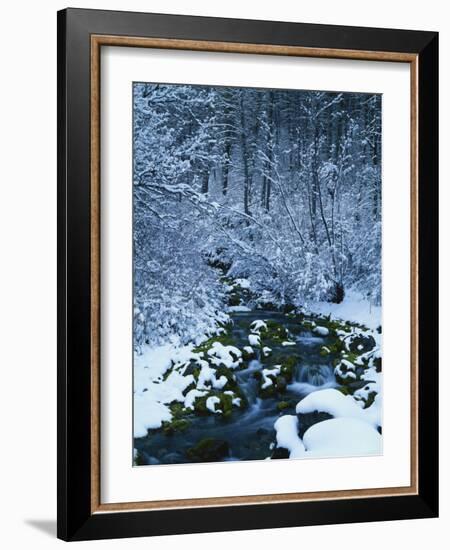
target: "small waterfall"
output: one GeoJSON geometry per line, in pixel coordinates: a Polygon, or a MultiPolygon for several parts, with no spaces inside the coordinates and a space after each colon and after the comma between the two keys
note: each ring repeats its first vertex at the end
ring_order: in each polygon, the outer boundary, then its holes
{"type": "Polygon", "coordinates": [[[316,387],[324,385],[335,381],[333,370],[331,366],[325,365],[306,365],[296,369],[295,381],[301,383],[305,383],[316,387]]]}
{"type": "Polygon", "coordinates": [[[258,359],[254,359],[249,362],[249,366],[245,369],[235,373],[240,388],[246,397],[250,405],[256,403],[257,399],[258,391],[259,387],[259,383],[253,376],[254,372],[260,370],[264,367],[258,359]]]}

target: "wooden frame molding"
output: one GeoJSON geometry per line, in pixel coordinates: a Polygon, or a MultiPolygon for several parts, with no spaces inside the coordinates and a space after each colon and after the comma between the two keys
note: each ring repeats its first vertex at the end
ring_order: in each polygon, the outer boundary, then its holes
{"type": "Polygon", "coordinates": [[[419,143],[418,138],[418,96],[419,66],[417,54],[385,51],[369,51],[227,42],[136,37],[92,34],[90,40],[90,116],[91,156],[90,167],[91,189],[91,346],[91,514],[97,513],[149,510],[159,510],[298,502],[417,495],[419,490],[419,480],[418,447],[419,443],[418,420],[419,387],[418,326],[418,285],[419,263],[418,198],[419,143]],[[278,494],[137,502],[128,502],[109,504],[101,503],[100,494],[101,468],[100,443],[100,264],[100,191],[101,187],[100,162],[100,62],[102,46],[130,47],[269,55],[383,61],[406,63],[410,64],[411,95],[411,293],[411,485],[406,487],[278,494]]]}
{"type": "Polygon", "coordinates": [[[58,12],[58,187],[58,445],[58,537],[66,541],[192,533],[231,531],[437,517],[439,507],[438,326],[438,100],[439,36],[436,32],[158,14],[68,8],[58,12]],[[149,500],[145,502],[101,503],[101,379],[100,351],[101,273],[101,149],[101,50],[108,46],[248,54],[405,63],[410,67],[410,178],[410,279],[411,299],[410,312],[411,424],[410,485],[403,487],[169,500],[149,500]]]}

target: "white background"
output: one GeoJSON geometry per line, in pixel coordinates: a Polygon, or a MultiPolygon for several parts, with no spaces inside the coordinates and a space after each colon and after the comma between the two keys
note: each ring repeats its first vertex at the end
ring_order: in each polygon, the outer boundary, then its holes
{"type": "Polygon", "coordinates": [[[315,59],[222,53],[174,51],[117,47],[105,49],[102,54],[101,100],[102,108],[102,211],[109,213],[102,217],[102,314],[101,373],[102,385],[101,410],[102,426],[101,501],[105,503],[242,495],[269,494],[402,486],[410,484],[410,387],[409,382],[410,298],[410,253],[409,211],[410,191],[410,69],[407,64],[364,61],[315,59]],[[216,464],[131,467],[132,411],[132,268],[132,180],[130,171],[132,163],[132,81],[150,81],[161,82],[171,81],[201,84],[331,90],[382,93],[383,131],[383,362],[383,456],[314,459],[310,460],[232,462],[216,464]]]}
{"type": "MultiPolygon", "coordinates": [[[[63,2],[49,0],[43,4],[27,1],[2,6],[2,84],[0,88],[1,160],[0,245],[2,263],[0,293],[0,336],[2,449],[0,470],[1,516],[0,544],[6,548],[50,549],[63,543],[54,539],[56,504],[56,140],[56,10],[66,6],[63,2]]],[[[195,0],[155,0],[148,2],[110,0],[93,2],[76,2],[78,7],[133,10],[202,15],[300,21],[304,22],[437,30],[441,32],[441,148],[442,154],[441,185],[441,279],[445,283],[449,276],[449,216],[445,215],[449,202],[449,169],[446,160],[450,146],[448,131],[450,84],[449,76],[450,60],[449,20],[443,3],[438,0],[399,2],[379,0],[370,4],[356,0],[308,2],[262,0],[254,1],[229,0],[225,3],[195,0]]],[[[450,505],[449,463],[450,459],[449,399],[444,392],[450,385],[450,376],[444,356],[441,371],[441,519],[374,524],[316,527],[250,532],[163,537],[151,540],[145,539],[83,543],[83,548],[105,547],[109,548],[146,547],[151,543],[153,549],[206,548],[252,547],[271,550],[275,545],[341,549],[362,544],[366,550],[400,545],[421,550],[431,543],[441,549],[449,535],[450,505]]],[[[448,283],[441,288],[442,341],[450,329],[447,311],[450,305],[448,283]]]]}

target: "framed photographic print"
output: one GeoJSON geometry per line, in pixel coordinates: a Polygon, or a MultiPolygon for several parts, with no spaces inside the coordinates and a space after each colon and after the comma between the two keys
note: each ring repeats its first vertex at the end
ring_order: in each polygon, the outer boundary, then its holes
{"type": "Polygon", "coordinates": [[[437,230],[438,36],[433,32],[395,30],[74,9],[58,12],[58,239],[59,243],[58,456],[58,537],[73,540],[432,517],[438,514],[437,230]]]}

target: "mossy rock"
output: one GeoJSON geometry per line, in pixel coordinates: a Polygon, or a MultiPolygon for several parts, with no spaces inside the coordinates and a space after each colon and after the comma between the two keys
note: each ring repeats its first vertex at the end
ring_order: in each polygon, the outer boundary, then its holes
{"type": "Polygon", "coordinates": [[[303,414],[298,414],[297,416],[299,420],[299,437],[303,438],[304,433],[312,426],[320,422],[333,418],[333,416],[325,412],[314,411],[314,412],[303,414]]]}
{"type": "Polygon", "coordinates": [[[377,357],[373,359],[373,364],[377,372],[381,372],[382,370],[382,359],[381,357],[377,357]]]}
{"type": "Polygon", "coordinates": [[[292,382],[294,375],[295,370],[300,361],[300,357],[294,354],[286,357],[282,360],[281,374],[283,375],[288,383],[292,382]]]}
{"type": "Polygon", "coordinates": [[[233,292],[229,295],[228,300],[228,305],[231,306],[237,306],[241,304],[241,298],[239,294],[234,292],[233,292]]]}
{"type": "Polygon", "coordinates": [[[288,314],[295,312],[296,307],[292,304],[288,303],[290,304],[285,304],[282,309],[283,313],[288,314]]]}
{"type": "Polygon", "coordinates": [[[223,412],[219,415],[224,418],[228,418],[231,416],[233,407],[232,400],[232,396],[227,394],[216,391],[210,391],[207,395],[201,396],[196,399],[194,403],[194,410],[196,414],[204,416],[206,415],[219,414],[214,412],[214,413],[207,408],[206,403],[209,397],[214,396],[219,398],[220,402],[215,405],[215,410],[220,410],[223,412]]]}
{"type": "Polygon", "coordinates": [[[258,302],[257,307],[257,309],[261,309],[271,311],[276,311],[278,310],[278,306],[277,305],[273,303],[268,301],[269,302],[258,302]]]}
{"type": "Polygon", "coordinates": [[[261,336],[263,340],[268,340],[272,341],[276,343],[281,343],[288,338],[288,332],[286,328],[280,323],[276,321],[270,319],[266,321],[267,330],[261,332],[261,336]]]}
{"type": "Polygon", "coordinates": [[[352,395],[353,391],[351,390],[353,389],[348,386],[344,385],[341,385],[336,388],[336,389],[342,393],[344,395],[352,395]]]}
{"type": "Polygon", "coordinates": [[[348,346],[351,352],[361,354],[365,353],[371,350],[376,346],[376,342],[372,335],[361,335],[354,336],[348,346]]]}
{"type": "Polygon", "coordinates": [[[271,458],[272,459],[287,459],[290,457],[290,453],[286,448],[282,447],[275,447],[275,448],[272,453],[271,458]]]}
{"type": "Polygon", "coordinates": [[[247,362],[256,358],[256,353],[254,350],[251,352],[249,352],[244,349],[242,349],[241,352],[243,361],[247,362]]]}
{"type": "Polygon", "coordinates": [[[376,391],[372,391],[368,393],[368,395],[367,400],[366,400],[364,408],[369,408],[373,403],[377,394],[377,392],[376,391]]]}
{"type": "Polygon", "coordinates": [[[227,384],[221,389],[226,390],[235,390],[238,386],[236,379],[231,369],[223,365],[221,365],[215,368],[215,375],[218,380],[223,375],[227,380],[227,384]]]}
{"type": "Polygon", "coordinates": [[[275,382],[269,386],[264,388],[260,388],[259,391],[259,396],[264,399],[270,398],[272,397],[276,397],[278,393],[277,388],[275,382]]]}
{"type": "Polygon", "coordinates": [[[229,443],[224,439],[206,438],[201,440],[194,446],[186,450],[186,454],[189,459],[194,462],[214,462],[221,461],[229,455],[229,443]]]}
{"type": "Polygon", "coordinates": [[[332,355],[337,355],[342,356],[342,352],[345,351],[345,346],[343,342],[339,338],[335,338],[331,343],[327,343],[326,346],[329,350],[329,354],[332,355]]]}
{"type": "MultiPolygon", "coordinates": [[[[182,392],[182,393],[185,397],[190,390],[196,389],[196,382],[193,382],[187,386],[182,392]]],[[[197,374],[197,378],[198,380],[198,376],[197,374]]]]}
{"type": "Polygon", "coordinates": [[[211,396],[211,394],[207,394],[207,395],[197,397],[194,402],[193,407],[194,405],[194,412],[198,415],[203,415],[201,416],[212,414],[210,410],[206,407],[206,403],[207,399],[211,396]]]}
{"type": "Polygon", "coordinates": [[[283,375],[279,374],[275,374],[276,371],[273,372],[275,373],[266,375],[272,380],[272,384],[264,388],[259,388],[259,394],[261,398],[275,397],[285,392],[287,387],[287,379],[283,375]]]}
{"type": "Polygon", "coordinates": [[[315,326],[311,321],[306,320],[304,321],[303,321],[302,325],[305,330],[312,331],[315,326]]]}
{"type": "Polygon", "coordinates": [[[322,346],[319,352],[320,355],[324,357],[330,355],[331,351],[330,347],[326,346],[322,346]]]}
{"type": "Polygon", "coordinates": [[[294,402],[290,401],[279,401],[276,407],[278,411],[285,411],[285,410],[294,406],[294,402]]]}
{"type": "Polygon", "coordinates": [[[276,388],[278,393],[284,393],[286,390],[287,385],[287,381],[285,377],[283,375],[279,375],[276,377],[275,384],[276,388]]]}
{"type": "Polygon", "coordinates": [[[138,450],[137,449],[133,458],[133,462],[134,466],[138,466],[147,465],[147,462],[145,458],[144,453],[138,450]]]}
{"type": "Polygon", "coordinates": [[[172,414],[172,420],[182,418],[190,414],[189,410],[185,409],[184,404],[179,402],[172,402],[169,406],[170,410],[172,414]]]}
{"type": "Polygon", "coordinates": [[[234,345],[234,340],[231,334],[231,330],[211,337],[207,340],[192,350],[195,353],[203,353],[207,356],[207,353],[212,347],[215,342],[218,342],[225,346],[230,345],[234,345]]]}
{"type": "Polygon", "coordinates": [[[176,419],[169,422],[163,422],[162,426],[162,430],[165,435],[173,435],[178,432],[182,432],[186,430],[190,426],[190,422],[186,419],[176,419]]]}

